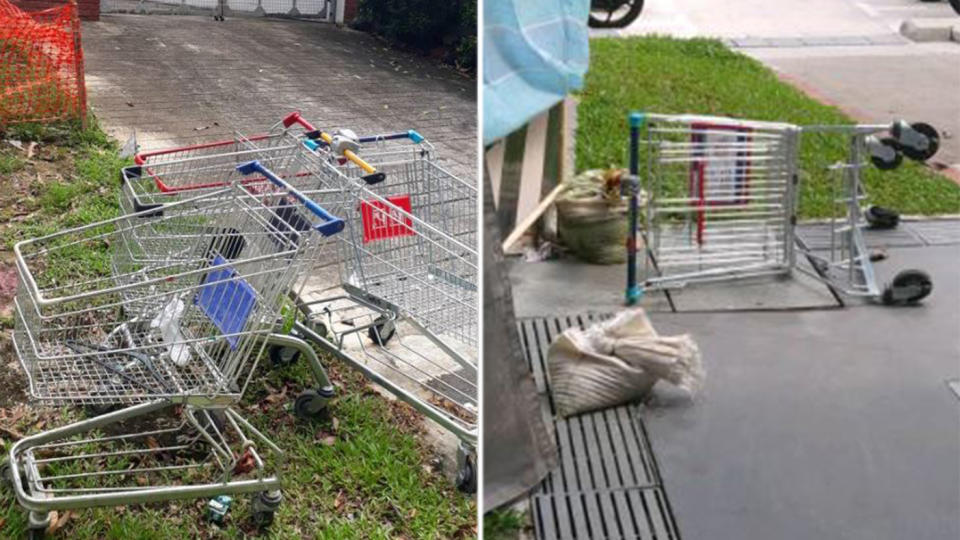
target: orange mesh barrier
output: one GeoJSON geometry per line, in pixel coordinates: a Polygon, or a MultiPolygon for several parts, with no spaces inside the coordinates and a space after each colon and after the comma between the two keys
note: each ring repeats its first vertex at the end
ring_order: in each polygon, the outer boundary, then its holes
{"type": "Polygon", "coordinates": [[[7,0],[0,0],[0,126],[21,122],[44,122],[72,118],[86,119],[86,101],[78,9],[75,0],[63,6],[35,12],[25,12],[7,0]]]}

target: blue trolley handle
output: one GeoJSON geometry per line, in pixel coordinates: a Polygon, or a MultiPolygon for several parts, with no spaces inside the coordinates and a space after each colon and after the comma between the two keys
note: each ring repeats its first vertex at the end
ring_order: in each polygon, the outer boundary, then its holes
{"type": "Polygon", "coordinates": [[[324,236],[331,236],[342,231],[345,225],[343,220],[334,216],[328,212],[318,204],[307,197],[261,164],[256,160],[240,165],[236,168],[241,174],[248,175],[256,172],[261,174],[277,186],[282,188],[299,201],[318,217],[326,222],[313,227],[324,236]]]}

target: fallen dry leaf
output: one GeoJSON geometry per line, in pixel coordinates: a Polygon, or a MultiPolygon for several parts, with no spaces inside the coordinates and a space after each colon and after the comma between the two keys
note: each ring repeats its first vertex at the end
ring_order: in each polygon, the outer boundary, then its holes
{"type": "Polygon", "coordinates": [[[51,512],[51,521],[49,526],[47,530],[47,534],[53,535],[58,530],[62,528],[73,515],[73,511],[67,511],[60,515],[58,517],[57,512],[51,512]]]}

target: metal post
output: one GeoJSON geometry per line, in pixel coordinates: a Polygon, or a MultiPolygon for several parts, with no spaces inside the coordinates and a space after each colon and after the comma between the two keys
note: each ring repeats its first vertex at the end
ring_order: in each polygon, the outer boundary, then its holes
{"type": "Polygon", "coordinates": [[[630,195],[628,224],[629,228],[627,240],[627,268],[626,305],[634,305],[642,295],[642,291],[637,283],[637,270],[636,266],[638,203],[639,177],[639,140],[640,130],[644,121],[644,115],[640,113],[631,113],[629,117],[630,135],[629,158],[629,173],[626,186],[630,195]]]}

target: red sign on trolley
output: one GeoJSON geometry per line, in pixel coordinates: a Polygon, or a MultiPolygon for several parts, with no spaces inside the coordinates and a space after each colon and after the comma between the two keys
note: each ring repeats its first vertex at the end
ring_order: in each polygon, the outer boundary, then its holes
{"type": "Polygon", "coordinates": [[[361,202],[361,215],[363,227],[363,243],[397,237],[414,235],[411,220],[409,216],[411,212],[411,202],[409,194],[399,196],[385,197],[389,204],[377,200],[361,202]],[[399,209],[408,214],[403,214],[399,209]]]}

